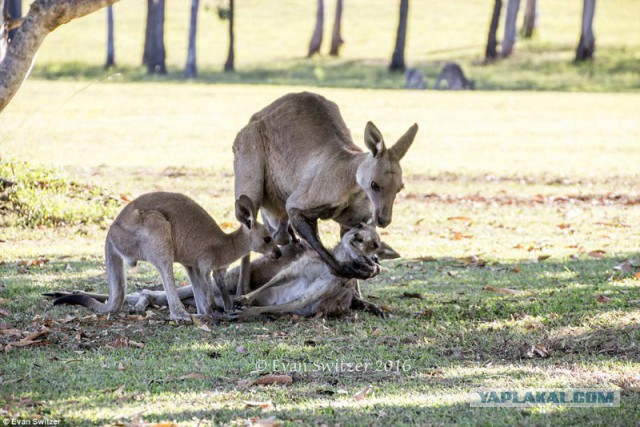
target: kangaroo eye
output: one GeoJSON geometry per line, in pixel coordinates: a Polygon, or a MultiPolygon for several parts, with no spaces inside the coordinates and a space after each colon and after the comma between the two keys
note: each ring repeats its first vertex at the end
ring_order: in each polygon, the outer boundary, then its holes
{"type": "Polygon", "coordinates": [[[377,192],[380,192],[381,190],[380,186],[374,181],[372,181],[371,184],[371,189],[377,192]]]}
{"type": "Polygon", "coordinates": [[[354,238],[353,239],[354,241],[359,243],[363,242],[363,240],[360,234],[355,234],[354,238]]]}
{"type": "Polygon", "coordinates": [[[271,243],[272,239],[270,236],[267,236],[263,238],[264,242],[264,243],[268,244],[271,243]]]}

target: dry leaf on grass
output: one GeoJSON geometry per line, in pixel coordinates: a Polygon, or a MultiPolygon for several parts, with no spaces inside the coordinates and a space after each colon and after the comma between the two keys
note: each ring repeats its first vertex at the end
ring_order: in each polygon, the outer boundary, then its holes
{"type": "Polygon", "coordinates": [[[451,216],[453,217],[448,217],[447,220],[452,221],[473,222],[472,218],[465,216],[451,216]]]}
{"type": "Polygon", "coordinates": [[[271,400],[267,401],[243,401],[244,405],[245,403],[245,408],[249,408],[256,407],[260,408],[264,410],[269,410],[274,409],[274,406],[271,400]]]}
{"type": "Polygon", "coordinates": [[[594,250],[590,252],[587,253],[588,256],[598,259],[600,259],[604,258],[606,251],[600,249],[598,250],[594,250]]]}
{"type": "Polygon", "coordinates": [[[603,304],[611,302],[611,300],[610,298],[603,295],[599,295],[597,299],[597,302],[603,304]]]}
{"type": "Polygon", "coordinates": [[[284,385],[293,384],[293,378],[289,375],[266,375],[254,380],[242,380],[238,381],[238,386],[249,387],[255,385],[286,384],[284,385]]]}
{"type": "Polygon", "coordinates": [[[358,392],[351,397],[355,400],[359,401],[363,400],[368,394],[370,394],[373,389],[373,385],[368,385],[368,386],[358,392]]]}
{"type": "Polygon", "coordinates": [[[540,255],[539,255],[537,259],[539,260],[537,261],[543,261],[550,258],[552,256],[548,254],[542,254],[540,255]]]}
{"type": "Polygon", "coordinates": [[[491,286],[486,286],[481,289],[488,291],[491,291],[496,293],[508,295],[517,295],[521,293],[521,291],[507,288],[498,288],[491,286]]]}

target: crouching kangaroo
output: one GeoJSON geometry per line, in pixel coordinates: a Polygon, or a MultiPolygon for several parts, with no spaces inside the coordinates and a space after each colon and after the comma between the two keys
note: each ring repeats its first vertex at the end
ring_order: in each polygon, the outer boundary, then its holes
{"type": "MultiPolygon", "coordinates": [[[[357,292],[357,280],[345,278],[334,275],[330,268],[314,250],[306,250],[302,255],[295,259],[271,278],[268,282],[256,290],[237,299],[235,304],[245,306],[240,317],[249,317],[264,313],[291,313],[308,316],[321,312],[326,315],[336,315],[349,309],[357,292]]],[[[374,226],[360,224],[344,234],[340,242],[333,250],[333,254],[339,262],[348,262],[357,261],[370,264],[377,275],[380,268],[378,264],[372,261],[381,250],[389,250],[388,246],[384,249],[374,226]]]]}
{"type": "Polygon", "coordinates": [[[231,263],[253,251],[259,252],[273,258],[280,258],[281,252],[264,226],[256,222],[254,215],[255,207],[247,196],[241,195],[236,202],[236,215],[242,224],[239,229],[229,234],[224,233],[209,214],[198,204],[182,194],[161,192],[155,192],[140,196],[125,207],[112,224],[107,235],[105,247],[106,267],[109,286],[109,296],[106,304],[83,294],[65,296],[56,300],[54,304],[79,304],[101,313],[113,312],[121,309],[125,298],[126,278],[124,263],[134,267],[139,260],[150,262],[160,273],[172,320],[190,320],[190,316],[181,301],[174,282],[173,263],[178,262],[186,268],[193,290],[198,314],[213,315],[215,303],[212,276],[222,297],[225,314],[229,314],[233,309],[224,278],[227,268],[231,263]]]}
{"type": "Polygon", "coordinates": [[[413,142],[418,129],[416,123],[391,147],[387,149],[382,134],[371,121],[365,126],[365,144],[370,152],[363,152],[354,142],[336,104],[317,94],[304,92],[283,96],[251,117],[250,122],[238,133],[233,146],[236,196],[246,194],[266,216],[271,224],[278,224],[276,238],[286,240],[290,224],[298,235],[308,242],[335,274],[342,277],[366,279],[375,274],[375,268],[369,262],[341,263],[324,247],[318,235],[318,219],[333,219],[341,225],[341,234],[358,224],[372,219],[377,226],[386,227],[391,222],[393,205],[397,193],[403,188],[402,173],[400,162],[413,142]]]}
{"type": "Polygon", "coordinates": [[[449,62],[443,68],[436,81],[434,89],[440,89],[441,81],[446,81],[448,90],[475,90],[475,81],[466,78],[462,69],[457,63],[449,62]]]}

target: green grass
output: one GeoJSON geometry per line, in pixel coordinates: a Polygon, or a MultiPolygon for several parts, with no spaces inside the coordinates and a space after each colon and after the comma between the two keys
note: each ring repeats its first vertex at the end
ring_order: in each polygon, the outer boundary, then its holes
{"type": "MultiPolygon", "coordinates": [[[[639,359],[640,282],[630,274],[621,275],[612,268],[627,258],[637,258],[638,175],[633,166],[640,161],[635,145],[640,133],[635,114],[638,94],[501,93],[431,94],[381,90],[317,89],[338,103],[359,145],[364,122],[374,119],[390,143],[416,120],[422,128],[404,163],[406,188],[396,202],[393,224],[381,234],[404,258],[387,264],[379,277],[363,285],[365,296],[389,308],[394,316],[386,320],[355,312],[339,319],[282,319],[216,325],[211,332],[168,323],[166,311],[151,311],[150,317],[91,317],[85,309],[53,308],[40,293],[65,289],[106,290],[103,259],[104,225],[70,224],[33,228],[11,225],[0,228],[0,297],[10,313],[0,321],[29,332],[48,324],[48,346],[19,348],[0,354],[1,394],[7,417],[50,417],[72,424],[105,424],[136,421],[157,422],[228,424],[273,416],[286,423],[373,424],[389,425],[422,423],[474,425],[633,424],[637,418],[640,395],[624,391],[620,409],[482,409],[469,407],[470,394],[481,388],[616,388],[617,381],[638,381],[639,359]],[[292,385],[243,388],[237,382],[268,372],[288,373],[297,367],[301,376],[292,385]],[[344,372],[313,367],[342,362],[372,364],[369,372],[344,372]],[[108,348],[120,337],[143,343],[146,347],[108,348]],[[276,409],[247,408],[245,401],[269,401],[276,409]],[[482,289],[487,286],[519,290],[518,295],[503,295],[482,289]],[[351,397],[370,384],[374,390],[360,402],[351,397]],[[387,372],[382,369],[388,359],[407,369],[387,372]],[[543,346],[550,357],[530,356],[532,346],[543,346]],[[423,294],[423,299],[403,298],[405,291],[423,294]],[[604,258],[594,258],[588,253],[601,250],[604,258]]],[[[29,81],[0,118],[3,159],[29,159],[32,169],[50,171],[37,164],[53,164],[57,168],[51,179],[108,189],[108,194],[136,196],[151,190],[183,191],[204,205],[219,222],[233,221],[231,142],[251,113],[294,87],[152,83],[115,84],[29,81]]],[[[130,288],[159,283],[156,273],[147,263],[130,272],[130,288]]],[[[327,243],[337,239],[337,228],[328,222],[321,225],[327,243]]],[[[177,269],[178,282],[187,282],[183,270],[177,269]]],[[[0,336],[4,345],[17,337],[0,336]]]]}
{"type": "MultiPolygon", "coordinates": [[[[490,65],[482,65],[491,7],[485,0],[452,1],[448,2],[420,0],[411,3],[406,58],[409,67],[418,67],[424,72],[431,88],[444,62],[459,61],[480,90],[638,91],[640,84],[640,36],[636,23],[640,10],[640,4],[632,0],[611,0],[598,7],[594,25],[597,41],[596,61],[577,66],[572,64],[579,35],[581,3],[556,0],[539,0],[540,25],[534,39],[517,41],[513,58],[490,65]]],[[[218,84],[239,83],[337,87],[398,89],[404,86],[403,74],[389,74],[387,68],[393,47],[397,22],[397,2],[383,1],[353,0],[346,4],[343,21],[344,45],[339,60],[326,55],[309,60],[305,59],[308,42],[314,25],[315,2],[246,0],[237,4],[237,44],[236,51],[237,73],[222,73],[227,50],[226,21],[220,21],[215,12],[216,3],[212,0],[203,3],[199,18],[198,47],[199,81],[218,84]]],[[[184,2],[167,3],[166,34],[168,76],[149,78],[141,65],[146,3],[124,0],[115,5],[116,69],[105,72],[102,68],[106,54],[106,12],[101,11],[63,26],[48,37],[40,50],[32,78],[137,81],[181,81],[185,62],[190,5],[184,2]]],[[[326,7],[324,53],[329,49],[334,4],[331,0],[326,7]]]]}
{"type": "MultiPolygon", "coordinates": [[[[346,1],[343,57],[303,59],[313,22],[313,2],[246,0],[238,3],[238,73],[220,73],[226,49],[225,27],[210,11],[201,14],[199,48],[201,78],[192,84],[180,80],[186,45],[187,2],[169,2],[167,35],[169,76],[149,78],[140,67],[144,3],[124,0],[116,6],[117,70],[103,74],[104,11],[71,23],[52,33],[43,46],[32,75],[0,117],[0,177],[19,183],[0,192],[0,349],[0,395],[0,419],[60,418],[65,425],[129,425],[174,421],[180,425],[250,425],[253,419],[274,417],[286,424],[375,425],[635,425],[640,406],[640,393],[622,392],[621,408],[576,409],[542,406],[525,409],[470,408],[471,394],[480,389],[533,389],[598,388],[617,391],[619,382],[640,386],[640,278],[612,269],[626,259],[638,259],[640,201],[638,93],[572,93],[577,92],[637,92],[639,79],[638,2],[614,0],[599,5],[596,17],[597,59],[579,67],[570,64],[578,34],[580,2],[541,1],[541,28],[535,40],[517,43],[515,57],[486,67],[480,64],[489,12],[487,1],[450,2],[412,1],[407,59],[422,68],[432,83],[442,61],[459,60],[484,91],[461,93],[401,91],[402,76],[386,73],[396,22],[396,2],[346,1]],[[68,289],[106,291],[103,251],[106,228],[124,200],[153,190],[182,191],[201,203],[220,222],[234,222],[231,142],[252,114],[286,92],[313,90],[337,102],[357,144],[362,146],[364,123],[374,120],[391,145],[414,121],[421,129],[403,165],[406,188],[396,200],[393,223],[380,233],[403,257],[385,264],[380,276],[362,285],[366,297],[392,311],[389,320],[355,312],[338,319],[296,319],[288,317],[215,325],[210,333],[193,326],[171,324],[165,310],[150,310],[146,316],[96,316],[84,309],[51,306],[40,293],[68,289]],[[298,371],[294,384],[244,387],[238,383],[266,372],[287,373],[298,371]],[[13,349],[6,345],[47,326],[41,345],[13,349]],[[335,369],[340,362],[370,364],[366,373],[335,369]],[[272,401],[271,409],[247,407],[245,401],[272,401]],[[520,291],[512,296],[485,290],[486,286],[520,291]],[[371,384],[373,390],[360,401],[352,397],[371,384]],[[421,293],[421,299],[403,297],[405,293],[421,293]],[[7,326],[26,332],[12,335],[7,326]]],[[[143,263],[129,272],[129,289],[159,283],[153,267],[143,263]]],[[[337,241],[336,225],[322,223],[323,241],[337,241]]],[[[186,274],[178,267],[177,281],[186,284],[186,274]]]]}

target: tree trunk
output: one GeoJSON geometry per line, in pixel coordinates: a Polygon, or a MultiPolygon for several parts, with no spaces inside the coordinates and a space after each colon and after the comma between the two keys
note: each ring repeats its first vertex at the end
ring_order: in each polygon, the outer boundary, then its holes
{"type": "Polygon", "coordinates": [[[117,0],[35,0],[31,5],[29,11],[8,48],[4,57],[0,63],[0,112],[7,106],[30,71],[33,59],[42,42],[49,33],[59,26],[72,20],[86,15],[99,9],[114,4],[117,0]]]}
{"type": "Polygon", "coordinates": [[[224,72],[234,72],[234,23],[235,15],[234,4],[234,0],[229,0],[229,46],[227,59],[224,66],[224,72]]]}
{"type": "Polygon", "coordinates": [[[487,46],[485,53],[485,60],[488,62],[494,61],[497,57],[497,31],[499,24],[501,14],[502,4],[502,0],[495,0],[494,3],[488,36],[487,46]]]}
{"type": "Polygon", "coordinates": [[[332,33],[332,37],[330,50],[329,54],[333,56],[338,56],[340,48],[344,42],[341,35],[341,26],[343,6],[343,0],[337,0],[336,5],[336,9],[333,29],[332,33]]]}
{"type": "MultiPolygon", "coordinates": [[[[11,20],[16,20],[22,18],[22,0],[7,0],[3,8],[0,8],[0,10],[4,10],[11,20]]],[[[8,36],[9,40],[13,39],[17,30],[18,29],[10,29],[8,36]]]]}
{"type": "Polygon", "coordinates": [[[188,39],[188,51],[184,74],[187,79],[193,79],[197,77],[196,45],[197,24],[197,20],[199,5],[199,0],[191,0],[191,6],[190,23],[188,39]]]}
{"type": "Polygon", "coordinates": [[[523,24],[521,31],[522,37],[526,39],[531,38],[537,26],[538,20],[537,0],[527,0],[525,10],[523,24]]]}
{"type": "Polygon", "coordinates": [[[318,0],[317,6],[316,21],[315,27],[310,41],[308,53],[307,57],[310,57],[319,52],[322,44],[323,35],[324,19],[324,0],[318,0]]]}
{"type": "Polygon", "coordinates": [[[511,55],[516,41],[516,33],[517,17],[521,0],[507,0],[504,35],[502,42],[501,53],[501,57],[505,58],[511,55]]]}
{"type": "Polygon", "coordinates": [[[407,24],[409,4],[409,0],[400,0],[399,22],[397,30],[396,41],[390,65],[389,66],[390,71],[404,71],[406,68],[404,54],[406,40],[407,24]]]}
{"type": "Polygon", "coordinates": [[[107,9],[107,28],[108,32],[107,37],[107,55],[105,64],[105,68],[108,69],[115,66],[115,57],[114,34],[114,24],[113,7],[109,6],[107,9]]]}
{"type": "Polygon", "coordinates": [[[580,62],[593,59],[593,55],[595,50],[595,36],[593,30],[593,22],[595,11],[595,6],[596,0],[584,0],[584,3],[582,19],[581,34],[576,53],[575,61],[580,62]]]}
{"type": "Polygon", "coordinates": [[[6,16],[4,12],[6,4],[5,5],[5,0],[0,0],[0,62],[3,60],[7,52],[8,46],[8,24],[6,21],[6,16]]]}
{"type": "Polygon", "coordinates": [[[147,0],[147,14],[144,49],[143,56],[143,65],[146,65],[149,74],[166,74],[166,63],[165,65],[166,55],[164,41],[164,28],[165,6],[165,0],[147,0]]]}

